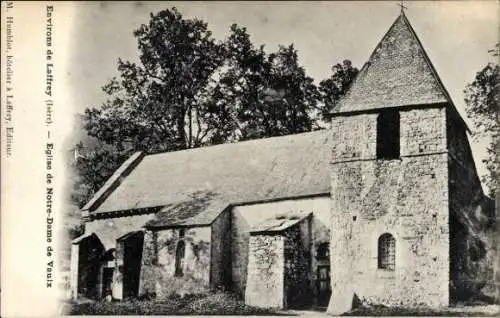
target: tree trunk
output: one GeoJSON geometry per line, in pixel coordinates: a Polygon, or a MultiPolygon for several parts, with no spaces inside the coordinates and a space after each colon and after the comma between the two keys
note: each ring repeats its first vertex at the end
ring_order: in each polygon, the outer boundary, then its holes
{"type": "Polygon", "coordinates": [[[184,118],[185,114],[184,112],[178,115],[180,116],[177,119],[177,127],[179,134],[178,138],[179,140],[179,148],[182,149],[186,149],[187,147],[187,142],[185,128],[185,120],[184,118]]]}
{"type": "Polygon", "coordinates": [[[188,141],[188,148],[192,148],[192,139],[193,135],[192,128],[192,107],[191,102],[188,108],[189,127],[189,129],[188,134],[189,132],[188,141]]]}

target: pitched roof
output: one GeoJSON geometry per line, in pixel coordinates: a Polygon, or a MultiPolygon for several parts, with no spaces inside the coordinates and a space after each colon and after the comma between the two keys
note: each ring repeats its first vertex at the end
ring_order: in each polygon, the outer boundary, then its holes
{"type": "Polygon", "coordinates": [[[113,174],[88,202],[82,208],[82,210],[93,210],[97,206],[102,203],[113,190],[119,185],[122,180],[140,161],[145,154],[141,152],[136,152],[125,161],[113,174]]]}
{"type": "Polygon", "coordinates": [[[370,57],[358,74],[350,89],[331,113],[336,113],[412,105],[443,103],[451,101],[427,55],[404,13],[402,12],[379,43],[370,57]]]}
{"type": "Polygon", "coordinates": [[[91,214],[147,208],[161,208],[156,220],[149,221],[147,226],[193,225],[210,224],[227,205],[286,198],[324,194],[329,193],[329,164],[333,137],[328,129],[307,133],[220,145],[174,152],[146,155],[128,175],[121,179],[121,184],[117,187],[103,200],[94,200],[94,202],[103,201],[91,209],[91,214]]]}
{"type": "Polygon", "coordinates": [[[305,213],[304,212],[298,213],[293,212],[289,212],[272,218],[267,219],[261,223],[251,228],[249,233],[253,234],[278,233],[282,232],[299,223],[311,215],[311,212],[305,213]]]}

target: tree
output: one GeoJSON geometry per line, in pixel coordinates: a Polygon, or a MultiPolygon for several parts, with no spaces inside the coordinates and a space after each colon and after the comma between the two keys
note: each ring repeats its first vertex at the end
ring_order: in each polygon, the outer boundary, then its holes
{"type": "Polygon", "coordinates": [[[338,100],[347,92],[358,72],[357,68],[353,66],[350,60],[344,60],[342,64],[338,63],[332,66],[332,75],[328,78],[320,82],[318,87],[322,104],[319,115],[322,120],[326,120],[325,115],[329,114],[335,107],[338,100]]]}
{"type": "Polygon", "coordinates": [[[293,46],[279,46],[278,51],[267,55],[263,46],[255,48],[251,42],[250,37],[245,28],[232,25],[230,35],[226,42],[226,50],[228,54],[226,69],[220,75],[220,79],[214,88],[210,104],[218,111],[210,113],[224,114],[223,118],[230,122],[219,120],[219,124],[228,125],[228,129],[222,130],[231,133],[228,140],[243,140],[284,135],[303,132],[311,130],[313,120],[310,115],[312,111],[316,106],[318,95],[312,78],[306,75],[305,69],[299,65],[297,52],[293,46]]]}
{"type": "Polygon", "coordinates": [[[130,145],[137,150],[145,150],[153,152],[177,150],[201,146],[206,128],[198,118],[204,117],[197,105],[197,101],[213,74],[224,62],[223,45],[215,40],[203,21],[196,19],[185,19],[175,8],[152,15],[148,25],[142,25],[133,33],[138,42],[140,64],[119,60],[118,65],[120,79],[114,79],[102,88],[112,98],[99,108],[93,108],[85,110],[86,128],[89,134],[107,143],[116,145],[120,151],[130,145]]]}
{"type": "MultiPolygon", "coordinates": [[[[475,139],[485,138],[488,142],[487,150],[487,157],[483,160],[489,173],[481,178],[489,190],[492,196],[498,187],[497,181],[499,176],[498,172],[498,162],[495,156],[495,150],[500,149],[499,132],[499,128],[500,82],[500,66],[495,63],[488,63],[482,70],[477,73],[475,78],[472,83],[468,84],[464,91],[465,95],[467,117],[471,118],[475,129],[474,136],[475,139]]],[[[492,55],[498,57],[500,49],[500,43],[497,43],[495,49],[490,51],[492,55]]]]}
{"type": "Polygon", "coordinates": [[[256,118],[262,118],[262,123],[259,128],[262,130],[261,137],[277,136],[300,133],[312,130],[313,119],[311,116],[312,111],[316,108],[318,97],[317,87],[315,86],[311,77],[307,76],[304,68],[299,65],[297,52],[293,45],[287,46],[280,46],[277,52],[269,55],[268,62],[270,65],[270,73],[268,79],[268,84],[263,93],[263,101],[260,108],[253,110],[256,118]]]}
{"type": "Polygon", "coordinates": [[[91,198],[114,172],[119,166],[123,162],[132,154],[132,149],[130,149],[119,151],[112,146],[101,145],[101,147],[89,152],[78,158],[76,160],[73,164],[73,168],[76,173],[75,181],[73,179],[73,190],[71,193],[71,201],[74,202],[80,209],[91,198]]]}
{"type": "Polygon", "coordinates": [[[230,29],[230,34],[224,43],[226,58],[224,65],[217,74],[217,80],[211,82],[201,105],[206,109],[204,120],[208,125],[221,128],[211,134],[210,143],[214,144],[228,142],[232,142],[244,139],[250,139],[246,134],[246,124],[241,120],[247,116],[251,117],[249,106],[262,102],[259,97],[267,80],[269,73],[269,65],[266,60],[266,54],[262,45],[258,50],[253,45],[245,28],[233,24],[230,29]]]}

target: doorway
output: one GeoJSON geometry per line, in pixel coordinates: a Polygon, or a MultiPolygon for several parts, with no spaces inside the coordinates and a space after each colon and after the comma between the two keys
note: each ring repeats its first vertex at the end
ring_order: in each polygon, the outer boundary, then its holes
{"type": "Polygon", "coordinates": [[[112,294],[112,283],[113,279],[114,267],[105,267],[103,268],[102,279],[102,289],[101,294],[103,298],[106,298],[107,296],[112,294]]]}
{"type": "Polygon", "coordinates": [[[123,247],[123,265],[122,269],[123,279],[123,299],[132,298],[137,298],[139,291],[140,273],[141,267],[143,246],[144,240],[144,234],[141,230],[136,232],[133,232],[120,238],[121,243],[123,247]]]}
{"type": "Polygon", "coordinates": [[[317,278],[318,276],[317,283],[317,305],[320,307],[324,307],[328,306],[331,294],[330,275],[330,265],[321,265],[317,267],[317,278]]]}
{"type": "Polygon", "coordinates": [[[72,254],[74,253],[77,257],[72,256],[71,270],[76,273],[76,279],[72,284],[72,292],[74,298],[83,297],[91,299],[98,299],[99,293],[99,288],[100,258],[104,251],[104,247],[97,235],[93,233],[92,234],[82,236],[76,239],[72,243],[72,254]]]}

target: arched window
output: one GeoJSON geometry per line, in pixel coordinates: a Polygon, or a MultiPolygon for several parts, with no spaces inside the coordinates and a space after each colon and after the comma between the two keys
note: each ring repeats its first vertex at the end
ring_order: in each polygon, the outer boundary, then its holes
{"type": "Polygon", "coordinates": [[[378,115],[377,120],[377,144],[376,153],[378,159],[396,159],[400,157],[400,117],[398,111],[392,110],[385,110],[378,115]]]}
{"type": "Polygon", "coordinates": [[[378,268],[382,269],[393,270],[395,269],[395,246],[396,244],[395,239],[390,233],[385,233],[379,237],[378,242],[378,268]]]}
{"type": "Polygon", "coordinates": [[[175,274],[173,274],[177,277],[182,277],[183,275],[183,270],[185,251],[185,242],[182,240],[178,242],[176,251],[175,266],[175,274]]]}

